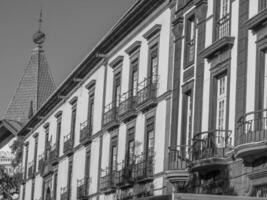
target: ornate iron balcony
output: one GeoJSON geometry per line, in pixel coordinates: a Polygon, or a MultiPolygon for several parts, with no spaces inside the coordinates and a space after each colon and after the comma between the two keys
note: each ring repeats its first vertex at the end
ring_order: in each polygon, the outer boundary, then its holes
{"type": "Polygon", "coordinates": [[[92,130],[92,126],[88,124],[88,120],[86,120],[86,121],[80,124],[80,144],[81,142],[84,146],[85,145],[91,142],[92,130]]]}
{"type": "Polygon", "coordinates": [[[212,130],[214,131],[210,131],[202,132],[194,136],[193,140],[192,155],[193,160],[192,165],[192,169],[199,170],[203,168],[207,168],[212,169],[212,166],[215,167],[226,164],[225,160],[226,154],[226,152],[232,149],[231,140],[231,131],[229,130],[212,130]]]}
{"type": "Polygon", "coordinates": [[[169,149],[168,160],[168,169],[171,170],[186,170],[188,166],[192,159],[191,157],[190,147],[186,145],[180,145],[175,148],[170,147],[169,149]]]}
{"type": "Polygon", "coordinates": [[[124,122],[129,120],[137,116],[136,107],[136,95],[135,97],[132,90],[129,91],[121,95],[119,107],[119,111],[118,112],[119,114],[119,118],[124,122]]]}
{"type": "Polygon", "coordinates": [[[139,110],[144,111],[150,108],[155,106],[157,103],[157,94],[158,80],[158,76],[154,75],[152,77],[146,78],[143,81],[138,84],[137,99],[137,105],[139,110]]]}
{"type": "Polygon", "coordinates": [[[63,153],[67,155],[69,155],[73,153],[73,144],[74,146],[73,141],[73,139],[71,135],[71,134],[64,136],[64,140],[63,153]]]}
{"type": "Polygon", "coordinates": [[[106,129],[111,129],[115,127],[119,126],[118,115],[118,111],[117,102],[113,102],[111,103],[104,107],[106,108],[103,110],[105,110],[103,118],[103,124],[106,129]]]}
{"type": "Polygon", "coordinates": [[[237,124],[237,133],[235,151],[237,157],[240,157],[246,160],[254,160],[260,157],[265,153],[267,149],[266,145],[267,141],[267,109],[263,109],[265,110],[254,111],[256,112],[251,112],[246,114],[240,118],[237,124]]]}
{"type": "Polygon", "coordinates": [[[61,191],[60,194],[60,200],[69,200],[69,195],[68,188],[67,187],[63,187],[59,190],[61,191]]]}
{"type": "Polygon", "coordinates": [[[84,179],[77,180],[77,199],[81,200],[86,199],[88,195],[89,179],[90,178],[82,178],[84,179]]]}
{"type": "Polygon", "coordinates": [[[107,169],[108,170],[104,170],[104,172],[103,176],[100,177],[100,190],[105,193],[108,193],[115,190],[115,177],[116,171],[109,172],[111,171],[107,169]]]}
{"type": "Polygon", "coordinates": [[[122,163],[118,163],[117,169],[119,169],[116,171],[115,178],[115,185],[119,187],[124,187],[130,185],[133,181],[131,174],[132,176],[132,166],[130,165],[125,164],[125,162],[120,162],[122,163]]]}
{"type": "Polygon", "coordinates": [[[153,179],[154,158],[154,153],[152,152],[147,154],[145,153],[143,153],[135,157],[135,164],[133,164],[133,170],[132,168],[133,177],[135,181],[142,182],[149,181],[153,179]]]}

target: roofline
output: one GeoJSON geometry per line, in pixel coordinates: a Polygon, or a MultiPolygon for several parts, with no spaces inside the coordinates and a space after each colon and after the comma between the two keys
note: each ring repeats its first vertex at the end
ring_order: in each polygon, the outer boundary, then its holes
{"type": "Polygon", "coordinates": [[[29,132],[29,128],[32,128],[42,120],[37,116],[44,116],[48,114],[61,100],[60,96],[67,96],[71,92],[73,88],[77,86],[79,83],[74,81],[75,78],[83,79],[93,68],[99,62],[104,59],[96,56],[98,53],[105,54],[113,48],[124,38],[142,22],[146,17],[157,9],[161,5],[166,2],[169,4],[172,0],[137,0],[126,12],[118,21],[102,38],[96,45],[84,58],[70,73],[66,78],[57,88],[43,104],[27,123],[19,132],[18,135],[25,135],[29,132]],[[130,20],[134,23],[129,23],[130,20]]]}

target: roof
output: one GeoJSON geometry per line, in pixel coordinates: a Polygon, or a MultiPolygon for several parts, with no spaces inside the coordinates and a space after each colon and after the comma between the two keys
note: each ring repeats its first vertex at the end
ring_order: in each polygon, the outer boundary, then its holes
{"type": "Polygon", "coordinates": [[[40,122],[41,118],[47,115],[56,105],[62,101],[62,96],[66,96],[80,83],[75,80],[84,79],[90,71],[94,68],[97,63],[104,59],[97,56],[100,54],[107,54],[111,50],[124,38],[132,31],[152,13],[159,7],[164,3],[168,4],[171,3],[171,0],[138,0],[126,13],[111,29],[100,41],[85,58],[69,75],[57,89],[29,121],[22,129],[19,133],[19,135],[25,135],[29,132],[29,128],[32,128],[40,122]]]}
{"type": "Polygon", "coordinates": [[[30,60],[26,68],[15,93],[11,100],[5,115],[4,118],[11,121],[11,124],[14,120],[22,124],[26,124],[29,119],[29,111],[32,110],[34,114],[41,106],[50,95],[52,94],[56,87],[50,71],[46,57],[43,49],[39,46],[33,50],[30,60]]]}

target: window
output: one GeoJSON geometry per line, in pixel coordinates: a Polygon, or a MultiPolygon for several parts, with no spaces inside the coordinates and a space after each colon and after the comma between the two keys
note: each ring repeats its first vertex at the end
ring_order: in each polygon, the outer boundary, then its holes
{"type": "Polygon", "coordinates": [[[149,118],[148,118],[146,122],[146,157],[152,156],[154,151],[154,143],[155,127],[155,118],[154,116],[149,118]]]}
{"type": "Polygon", "coordinates": [[[264,10],[267,6],[267,0],[259,0],[259,11],[260,11],[264,10]]]}
{"type": "Polygon", "coordinates": [[[120,106],[119,105],[119,103],[121,92],[121,73],[119,72],[115,74],[114,77],[114,84],[113,97],[113,101],[116,107],[120,106]]]}
{"type": "Polygon", "coordinates": [[[35,137],[35,141],[34,156],[34,174],[36,171],[37,162],[37,158],[38,144],[38,134],[36,134],[35,137]]]}
{"type": "Polygon", "coordinates": [[[90,92],[89,95],[89,99],[88,114],[88,125],[91,129],[92,131],[93,123],[94,105],[94,92],[90,92]]]}
{"type": "Polygon", "coordinates": [[[183,95],[183,114],[184,112],[182,119],[182,130],[181,141],[181,145],[186,145],[190,146],[191,145],[192,133],[192,113],[193,98],[192,91],[191,89],[189,90],[184,92],[183,95]]]}
{"type": "Polygon", "coordinates": [[[218,0],[220,1],[215,1],[217,2],[216,6],[217,10],[217,21],[215,26],[216,30],[216,39],[219,39],[225,36],[229,36],[230,34],[230,0],[218,0]]]}
{"type": "Polygon", "coordinates": [[[54,175],[54,180],[53,184],[54,182],[53,189],[53,194],[54,198],[52,199],[56,200],[57,198],[57,184],[58,172],[56,171],[54,175]]]}
{"type": "Polygon", "coordinates": [[[138,77],[138,64],[139,60],[137,59],[136,59],[132,61],[131,64],[131,69],[130,84],[131,95],[134,96],[138,95],[137,94],[138,77]]]}
{"type": "Polygon", "coordinates": [[[56,144],[57,154],[59,155],[60,144],[61,130],[62,121],[62,117],[61,116],[57,118],[57,127],[56,140],[56,144]]]}
{"type": "Polygon", "coordinates": [[[185,61],[186,66],[193,64],[195,55],[195,16],[193,15],[187,19],[186,26],[186,40],[185,48],[186,63],[185,61]]]}
{"type": "Polygon", "coordinates": [[[90,166],[91,152],[89,149],[86,153],[85,168],[85,178],[88,178],[90,175],[90,166]]]}
{"type": "MultiPolygon", "coordinates": [[[[226,114],[227,96],[227,78],[226,74],[225,74],[217,78],[217,103],[216,124],[216,129],[219,130],[225,130],[226,128],[226,114]]],[[[218,132],[217,139],[217,144],[222,145],[224,145],[225,141],[225,138],[224,133],[222,133],[218,132]]]]}
{"type": "Polygon", "coordinates": [[[77,105],[77,102],[73,104],[72,107],[71,123],[71,138],[73,142],[74,145],[75,134],[76,124],[77,105]]]}
{"type": "Polygon", "coordinates": [[[45,148],[45,160],[49,157],[48,146],[50,146],[51,145],[49,139],[49,124],[46,124],[44,128],[45,130],[45,145],[46,143],[45,148]]]}
{"type": "Polygon", "coordinates": [[[69,160],[68,176],[68,188],[67,186],[68,190],[68,200],[70,200],[71,195],[71,191],[72,187],[71,186],[72,180],[73,166],[73,161],[71,160],[69,160]]]}
{"type": "Polygon", "coordinates": [[[117,159],[118,143],[117,145],[118,141],[116,140],[118,140],[117,136],[115,136],[111,138],[111,149],[110,153],[111,151],[110,158],[110,170],[111,172],[116,170],[117,164],[117,159]]]}
{"type": "Polygon", "coordinates": [[[127,149],[126,160],[129,165],[133,164],[134,160],[135,152],[135,138],[134,140],[135,134],[135,127],[130,127],[129,129],[128,127],[127,133],[128,137],[127,146],[126,150],[127,149]]]}
{"type": "Polygon", "coordinates": [[[151,84],[152,83],[156,83],[157,79],[158,71],[158,44],[156,43],[155,45],[151,47],[149,51],[150,55],[150,64],[149,68],[148,77],[150,77],[151,84]]]}
{"type": "Polygon", "coordinates": [[[259,197],[257,198],[262,197],[267,197],[267,184],[262,184],[264,185],[259,185],[255,186],[255,192],[254,196],[259,197]]]}

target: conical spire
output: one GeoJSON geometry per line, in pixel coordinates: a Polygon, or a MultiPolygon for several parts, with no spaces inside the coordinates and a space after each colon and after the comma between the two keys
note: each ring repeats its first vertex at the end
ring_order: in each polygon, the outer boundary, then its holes
{"type": "Polygon", "coordinates": [[[17,89],[10,103],[5,115],[5,119],[11,120],[15,120],[23,124],[27,123],[29,119],[29,115],[33,116],[36,112],[51,94],[52,94],[56,87],[43,49],[42,50],[42,45],[45,40],[45,34],[41,31],[42,17],[42,10],[40,11],[39,26],[38,30],[33,36],[33,40],[37,47],[33,49],[31,57],[29,62],[20,81],[17,89]]]}

